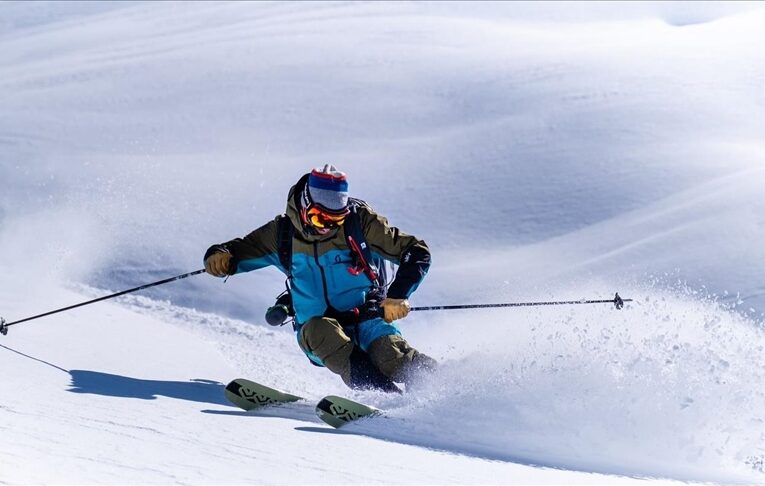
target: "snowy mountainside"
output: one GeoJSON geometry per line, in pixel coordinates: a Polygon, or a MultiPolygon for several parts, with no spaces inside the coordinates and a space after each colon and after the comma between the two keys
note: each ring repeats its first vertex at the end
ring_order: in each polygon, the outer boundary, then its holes
{"type": "Polygon", "coordinates": [[[271,268],[222,281],[203,275],[138,294],[17,326],[0,340],[0,483],[56,482],[205,483],[629,483],[634,478],[751,483],[763,482],[765,400],[763,256],[763,159],[765,57],[761,53],[763,9],[748,3],[531,4],[527,3],[45,3],[0,2],[0,314],[9,321],[201,267],[201,256],[210,244],[241,236],[284,210],[287,188],[312,166],[331,161],[349,174],[352,194],[364,198],[399,227],[424,238],[433,250],[434,267],[412,300],[413,305],[602,298],[619,294],[636,300],[620,312],[607,305],[411,314],[401,325],[407,339],[443,363],[432,384],[407,397],[350,394],[387,410],[388,418],[356,425],[349,433],[328,433],[308,405],[245,417],[221,401],[222,382],[241,375],[315,399],[327,393],[348,394],[338,379],[306,362],[289,330],[267,328],[261,315],[283,286],[283,276],[271,268]],[[405,472],[391,479],[393,466],[405,472]]]}

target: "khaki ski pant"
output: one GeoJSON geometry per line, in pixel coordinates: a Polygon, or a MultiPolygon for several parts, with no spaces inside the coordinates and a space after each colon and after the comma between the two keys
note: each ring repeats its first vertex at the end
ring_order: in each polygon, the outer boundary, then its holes
{"type": "MultiPolygon", "coordinates": [[[[346,384],[350,384],[351,371],[350,366],[350,355],[354,348],[354,344],[352,340],[345,332],[337,320],[324,317],[315,317],[307,321],[301,329],[299,341],[300,345],[304,350],[314,354],[319,357],[327,368],[341,377],[346,384]]],[[[367,351],[371,361],[381,372],[395,382],[406,382],[410,370],[420,357],[429,359],[410,346],[403,337],[396,335],[387,335],[379,338],[372,342],[367,351]]]]}

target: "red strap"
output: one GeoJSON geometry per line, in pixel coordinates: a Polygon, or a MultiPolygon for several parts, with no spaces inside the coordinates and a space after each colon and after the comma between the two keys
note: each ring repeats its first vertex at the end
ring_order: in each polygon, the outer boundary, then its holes
{"type": "Polygon", "coordinates": [[[360,268],[349,267],[348,270],[352,275],[358,275],[363,271],[373,283],[377,281],[378,276],[372,269],[364,257],[362,250],[352,236],[348,235],[347,238],[348,244],[352,252],[358,257],[360,264],[360,268]]]}

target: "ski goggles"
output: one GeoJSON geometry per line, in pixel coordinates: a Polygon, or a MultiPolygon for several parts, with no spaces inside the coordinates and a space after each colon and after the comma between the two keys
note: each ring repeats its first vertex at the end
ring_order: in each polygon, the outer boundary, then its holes
{"type": "Polygon", "coordinates": [[[332,229],[343,225],[348,213],[347,211],[342,213],[336,214],[329,213],[314,205],[309,208],[306,212],[306,220],[313,226],[320,229],[332,229]]]}

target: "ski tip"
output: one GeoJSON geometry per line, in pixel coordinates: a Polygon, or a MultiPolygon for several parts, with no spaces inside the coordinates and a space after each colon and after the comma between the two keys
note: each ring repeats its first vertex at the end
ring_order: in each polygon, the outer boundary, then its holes
{"type": "Polygon", "coordinates": [[[357,402],[341,397],[330,395],[320,400],[316,407],[316,414],[322,421],[335,428],[339,428],[349,423],[363,418],[381,415],[382,411],[374,407],[357,402]]]}
{"type": "Polygon", "coordinates": [[[224,390],[226,398],[235,405],[247,411],[263,407],[298,401],[304,398],[294,395],[242,378],[237,378],[229,383],[224,390]]]}

